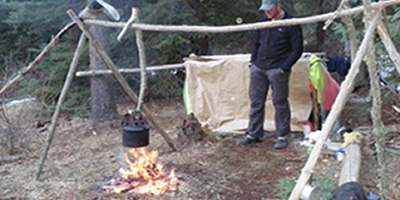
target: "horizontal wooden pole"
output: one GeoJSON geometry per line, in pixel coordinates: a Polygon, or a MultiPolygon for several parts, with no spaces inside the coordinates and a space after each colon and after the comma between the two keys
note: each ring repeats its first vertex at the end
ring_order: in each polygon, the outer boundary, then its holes
{"type": "MultiPolygon", "coordinates": [[[[88,76],[107,75],[111,75],[114,73],[110,70],[92,70],[88,71],[82,71],[76,72],[76,76],[79,77],[88,76]]],[[[149,72],[158,71],[175,69],[184,68],[184,65],[182,64],[170,64],[170,65],[150,66],[146,68],[146,71],[149,72]]],[[[118,69],[119,73],[136,73],[140,72],[140,68],[127,68],[123,69],[118,69]]]]}
{"type": "MultiPolygon", "coordinates": [[[[277,20],[265,22],[252,23],[246,24],[235,25],[219,26],[209,26],[187,25],[160,25],[138,24],[133,24],[128,28],[132,29],[136,29],[145,31],[168,32],[197,32],[218,33],[235,32],[255,30],[280,26],[288,26],[300,24],[308,24],[323,21],[330,19],[339,18],[343,16],[347,16],[356,14],[360,13],[364,10],[364,6],[360,6],[350,9],[344,10],[338,13],[334,12],[313,16],[300,18],[295,18],[283,20],[277,20]]],[[[116,22],[97,20],[88,20],[83,21],[87,24],[116,28],[123,28],[126,23],[124,22],[116,22]]],[[[400,4],[400,0],[389,0],[371,4],[372,9],[376,9],[400,4]]]]}

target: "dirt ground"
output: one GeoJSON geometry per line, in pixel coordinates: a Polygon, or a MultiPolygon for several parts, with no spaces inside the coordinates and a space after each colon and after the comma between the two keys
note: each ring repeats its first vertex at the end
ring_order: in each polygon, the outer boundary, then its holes
{"type": "MultiPolygon", "coordinates": [[[[153,127],[150,131],[150,144],[146,149],[159,151],[159,162],[164,163],[167,169],[174,169],[178,178],[178,189],[174,192],[169,192],[161,196],[156,196],[133,194],[103,194],[99,189],[106,180],[117,175],[118,170],[123,164],[124,149],[121,144],[122,138],[120,120],[101,124],[90,130],[86,120],[64,116],[60,120],[43,170],[39,181],[35,181],[34,177],[46,132],[35,134],[28,150],[19,161],[7,163],[0,163],[0,199],[67,199],[88,199],[92,200],[109,199],[190,199],[194,200],[215,199],[265,199],[277,199],[272,191],[279,178],[290,177],[297,177],[308,158],[306,147],[299,145],[302,133],[293,133],[289,147],[284,150],[273,150],[274,138],[272,133],[266,134],[263,142],[248,146],[236,146],[235,142],[243,135],[218,136],[215,141],[206,140],[197,142],[187,146],[177,151],[172,151],[160,134],[153,127]]],[[[154,116],[162,125],[175,143],[177,139],[177,132],[186,116],[181,98],[169,101],[161,100],[153,100],[147,104],[154,116]]],[[[363,157],[361,173],[361,182],[366,192],[373,192],[377,195],[376,162],[374,155],[372,142],[367,142],[363,151],[363,157]]],[[[400,175],[398,168],[400,161],[400,155],[387,153],[391,190],[393,199],[400,199],[400,175]]],[[[340,172],[341,164],[328,155],[321,155],[316,170],[316,174],[333,179],[337,179],[340,172]]],[[[400,131],[395,129],[391,133],[389,140],[399,143],[400,131]]],[[[125,113],[129,103],[119,107],[121,115],[125,113]]],[[[366,136],[370,141],[373,136],[366,136]]]]}

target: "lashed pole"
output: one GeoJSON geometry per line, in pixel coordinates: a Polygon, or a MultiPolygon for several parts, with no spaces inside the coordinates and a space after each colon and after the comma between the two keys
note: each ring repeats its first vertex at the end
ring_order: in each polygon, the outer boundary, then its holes
{"type": "Polygon", "coordinates": [[[300,197],[305,185],[306,185],[309,180],[324,144],[330,131],[332,130],[333,126],[340,115],[349,97],[349,94],[353,91],[354,87],[354,81],[359,69],[361,63],[367,50],[369,41],[372,39],[373,34],[374,34],[378,19],[380,17],[379,12],[374,18],[371,23],[366,32],[363,40],[358,51],[355,59],[345,79],[341,85],[340,91],[324,124],[320,135],[311,153],[309,158],[306,163],[298,180],[295,187],[290,195],[289,200],[298,200],[300,197]]]}
{"type": "Polygon", "coordinates": [[[74,76],[77,67],[79,63],[79,60],[84,50],[84,46],[86,39],[85,35],[81,34],[78,44],[67,75],[66,80],[63,87],[59,98],[57,104],[55,111],[53,114],[46,139],[46,142],[44,147],[41,153],[41,156],[39,162],[38,167],[35,174],[35,180],[38,180],[40,176],[42,169],[43,166],[47,156],[48,151],[50,147],[54,134],[61,109],[61,107],[66,97],[74,76]]]}
{"type": "Polygon", "coordinates": [[[390,38],[390,34],[382,20],[379,20],[378,23],[377,27],[377,31],[381,40],[385,47],[398,72],[399,76],[400,74],[400,55],[396,48],[396,47],[393,43],[392,39],[390,38]]]}
{"type": "MultiPolygon", "coordinates": [[[[375,45],[374,39],[372,39],[369,45],[369,49],[364,59],[367,65],[370,79],[370,94],[372,97],[372,106],[370,112],[373,127],[373,131],[372,131],[374,135],[378,166],[377,173],[378,171],[378,181],[377,186],[379,190],[379,196],[383,199],[387,199],[389,192],[389,187],[387,175],[387,168],[385,160],[385,135],[384,126],[381,113],[382,111],[382,105],[380,79],[378,73],[376,62],[375,45]]],[[[373,15],[376,11],[370,8],[371,0],[362,0],[365,6],[364,17],[364,21],[365,27],[369,24],[371,19],[373,15]]],[[[381,13],[381,8],[377,12],[381,13]]],[[[377,27],[379,27],[379,19],[377,27]]]]}
{"type": "MultiPolygon", "coordinates": [[[[138,98],[134,91],[132,90],[127,82],[122,76],[119,72],[117,67],[109,57],[101,48],[97,41],[93,40],[93,36],[92,35],[87,29],[84,24],[72,10],[68,10],[67,12],[70,17],[79,27],[88,38],[90,40],[93,42],[93,45],[99,54],[110,68],[112,70],[115,77],[121,85],[132,101],[137,102],[138,98]]],[[[164,138],[165,140],[172,149],[176,151],[177,149],[168,135],[158,122],[153,117],[151,113],[145,105],[143,105],[142,110],[143,113],[145,118],[155,127],[164,138]]]]}

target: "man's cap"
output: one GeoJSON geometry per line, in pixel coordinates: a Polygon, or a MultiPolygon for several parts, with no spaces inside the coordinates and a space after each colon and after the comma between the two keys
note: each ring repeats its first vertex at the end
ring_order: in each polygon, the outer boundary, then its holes
{"type": "Polygon", "coordinates": [[[280,0],[262,0],[262,4],[259,9],[260,10],[267,11],[272,9],[276,4],[280,3],[280,0]]]}

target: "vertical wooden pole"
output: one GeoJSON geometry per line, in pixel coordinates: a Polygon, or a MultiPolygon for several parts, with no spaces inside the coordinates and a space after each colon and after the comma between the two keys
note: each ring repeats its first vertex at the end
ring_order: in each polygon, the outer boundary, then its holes
{"type": "MultiPolygon", "coordinates": [[[[147,83],[146,60],[145,49],[143,41],[142,31],[140,30],[135,30],[136,36],[136,41],[138,49],[139,55],[139,59],[141,75],[141,83],[139,97],[137,106],[137,110],[141,110],[145,93],[147,87],[147,83]]],[[[135,15],[136,23],[139,23],[139,13],[138,9],[132,8],[132,11],[135,15]]]]}
{"type": "MultiPolygon", "coordinates": [[[[88,38],[88,39],[92,41],[94,46],[98,52],[99,54],[104,60],[113,72],[114,75],[121,85],[132,101],[136,102],[138,101],[138,97],[137,96],[126,81],[119,72],[117,67],[116,66],[109,57],[101,48],[97,42],[97,41],[93,40],[92,34],[86,29],[84,24],[76,15],[72,10],[68,10],[67,12],[69,16],[73,19],[88,38]]],[[[153,125],[160,133],[164,138],[170,147],[175,151],[177,150],[172,141],[169,137],[167,133],[165,131],[153,117],[151,113],[145,105],[143,105],[142,110],[143,113],[145,118],[150,121],[153,125]]]]}
{"type": "MultiPolygon", "coordinates": [[[[370,93],[372,97],[372,107],[370,112],[373,126],[373,133],[375,136],[375,144],[377,156],[378,166],[377,173],[378,171],[378,182],[377,186],[379,190],[379,195],[383,199],[387,199],[389,192],[389,186],[387,177],[386,172],[387,172],[387,168],[385,160],[385,133],[381,115],[382,107],[381,93],[380,88],[381,88],[376,63],[375,46],[374,37],[370,42],[368,51],[364,59],[367,65],[370,79],[370,93]]],[[[370,24],[373,16],[376,12],[381,13],[381,8],[376,11],[371,9],[371,0],[363,0],[364,6],[364,23],[366,28],[370,24]]],[[[379,28],[379,21],[377,26],[379,28]]]]}
{"type": "Polygon", "coordinates": [[[59,98],[57,104],[55,111],[52,117],[51,122],[47,136],[45,145],[42,151],[41,155],[35,175],[35,180],[38,180],[40,176],[42,169],[43,166],[45,162],[47,155],[49,149],[53,138],[57,123],[59,115],[61,111],[61,107],[66,97],[74,76],[74,74],[78,65],[79,61],[84,49],[84,46],[86,38],[84,34],[81,34],[77,48],[74,54],[73,60],[72,60],[68,74],[59,98]]]}

